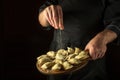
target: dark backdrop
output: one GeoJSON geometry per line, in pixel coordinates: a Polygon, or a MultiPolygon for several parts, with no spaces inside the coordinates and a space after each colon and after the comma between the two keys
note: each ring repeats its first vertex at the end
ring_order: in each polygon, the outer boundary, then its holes
{"type": "Polygon", "coordinates": [[[52,35],[52,31],[47,31],[43,30],[40,28],[41,26],[38,21],[38,12],[40,5],[46,0],[4,0],[3,3],[3,14],[4,32],[4,65],[2,74],[6,74],[3,76],[4,80],[16,80],[20,79],[23,80],[27,79],[38,80],[45,80],[45,76],[39,73],[36,68],[36,58],[40,55],[47,51],[51,40],[52,35]]]}
{"type": "MultiPolygon", "coordinates": [[[[4,32],[4,57],[3,61],[4,65],[1,69],[2,71],[2,78],[5,80],[16,80],[20,79],[22,80],[26,79],[37,80],[44,80],[46,79],[45,75],[40,74],[36,68],[35,63],[36,65],[36,57],[44,53],[48,50],[49,46],[50,43],[52,39],[52,35],[53,31],[47,31],[43,30],[40,28],[41,26],[38,21],[38,12],[40,5],[46,0],[4,0],[3,3],[3,13],[2,18],[3,16],[4,32]]],[[[107,59],[107,68],[111,79],[115,80],[115,78],[119,78],[120,68],[120,46],[115,46],[114,44],[114,47],[109,47],[108,52],[109,50],[110,54],[107,59]]]]}

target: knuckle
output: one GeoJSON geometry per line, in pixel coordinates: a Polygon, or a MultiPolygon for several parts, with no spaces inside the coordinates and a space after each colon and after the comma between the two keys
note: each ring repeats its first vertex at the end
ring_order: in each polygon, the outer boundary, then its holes
{"type": "Polygon", "coordinates": [[[57,19],[57,16],[55,15],[52,17],[55,19],[57,19]]]}
{"type": "Polygon", "coordinates": [[[54,7],[54,5],[50,5],[50,7],[54,7]]]}

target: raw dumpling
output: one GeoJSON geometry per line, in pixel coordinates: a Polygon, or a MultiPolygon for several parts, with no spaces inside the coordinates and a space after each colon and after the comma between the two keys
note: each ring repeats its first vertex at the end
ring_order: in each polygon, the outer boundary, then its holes
{"type": "Polygon", "coordinates": [[[63,49],[61,49],[57,51],[57,54],[61,54],[65,56],[69,54],[68,53],[67,50],[63,49]]]}
{"type": "Polygon", "coordinates": [[[67,56],[67,60],[68,60],[75,57],[77,55],[75,54],[71,54],[67,56]]]}
{"type": "Polygon", "coordinates": [[[54,59],[56,54],[55,53],[54,51],[51,51],[47,52],[47,55],[52,58],[54,59]]]}
{"type": "Polygon", "coordinates": [[[62,67],[62,65],[58,63],[56,63],[52,68],[52,70],[60,70],[62,67]]]}
{"type": "Polygon", "coordinates": [[[54,64],[53,62],[47,62],[45,63],[40,67],[45,70],[52,67],[54,64]]]}
{"type": "Polygon", "coordinates": [[[75,46],[75,50],[74,54],[79,54],[81,51],[81,49],[76,47],[75,46]]]}
{"type": "Polygon", "coordinates": [[[81,61],[74,58],[72,58],[67,61],[72,64],[77,64],[81,63],[81,61]]]}
{"type": "Polygon", "coordinates": [[[67,55],[63,55],[59,53],[57,53],[55,57],[56,59],[65,60],[66,56],[67,55]]]}
{"type": "Polygon", "coordinates": [[[84,59],[88,58],[90,56],[86,53],[88,52],[82,51],[79,53],[80,54],[76,56],[75,59],[83,60],[84,59]]]}
{"type": "Polygon", "coordinates": [[[70,54],[74,53],[74,49],[70,47],[67,47],[68,54],[69,52],[70,54]]]}
{"type": "Polygon", "coordinates": [[[37,58],[38,64],[42,64],[41,65],[47,62],[51,62],[52,61],[50,57],[47,55],[42,55],[38,57],[37,58]]]}
{"type": "Polygon", "coordinates": [[[61,49],[57,51],[55,58],[58,59],[62,60],[66,60],[66,57],[68,54],[67,50],[61,49]]]}
{"type": "Polygon", "coordinates": [[[42,55],[38,57],[37,56],[37,60],[41,59],[42,58],[48,58],[48,56],[46,55],[42,55]]]}
{"type": "Polygon", "coordinates": [[[52,60],[49,58],[41,58],[38,60],[38,64],[42,64],[41,65],[47,62],[50,62],[52,60]]]}
{"type": "Polygon", "coordinates": [[[65,61],[63,64],[63,66],[65,70],[69,69],[73,67],[74,66],[69,63],[70,62],[65,61]]]}
{"type": "Polygon", "coordinates": [[[61,64],[63,63],[63,61],[59,59],[55,59],[53,62],[61,64]]]}
{"type": "Polygon", "coordinates": [[[79,60],[83,58],[85,56],[83,55],[79,55],[75,56],[75,59],[79,59],[79,60]]]}
{"type": "Polygon", "coordinates": [[[78,54],[81,55],[85,55],[87,53],[84,51],[82,51],[78,54]]]}

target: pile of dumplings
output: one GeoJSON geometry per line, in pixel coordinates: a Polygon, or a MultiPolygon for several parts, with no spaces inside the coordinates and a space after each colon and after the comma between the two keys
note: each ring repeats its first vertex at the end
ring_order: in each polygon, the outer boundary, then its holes
{"type": "Polygon", "coordinates": [[[74,49],[70,47],[67,47],[67,50],[63,49],[60,49],[55,52],[56,51],[49,51],[45,54],[38,57],[37,58],[37,64],[41,66],[39,67],[43,70],[59,71],[63,70],[67,70],[72,68],[77,65],[81,64],[82,62],[83,61],[88,58],[89,58],[88,52],[84,51],[77,47],[74,48],[74,49]]]}

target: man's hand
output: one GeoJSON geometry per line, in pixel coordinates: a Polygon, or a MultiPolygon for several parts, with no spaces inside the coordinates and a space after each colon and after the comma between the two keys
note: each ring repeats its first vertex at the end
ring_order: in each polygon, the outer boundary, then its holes
{"type": "Polygon", "coordinates": [[[109,43],[115,39],[116,39],[117,36],[116,33],[110,30],[105,30],[99,33],[86,45],[85,50],[88,50],[90,55],[91,56],[93,60],[100,58],[102,58],[104,56],[107,49],[107,44],[109,43]]]}
{"type": "Polygon", "coordinates": [[[62,9],[60,5],[51,5],[49,6],[47,8],[46,7],[44,11],[43,9],[43,12],[39,15],[39,19],[40,23],[46,25],[47,23],[47,26],[49,22],[49,26],[50,25],[56,29],[60,29],[63,30],[64,29],[63,22],[63,14],[62,9]]]}
{"type": "Polygon", "coordinates": [[[105,55],[106,49],[107,49],[106,44],[103,38],[102,39],[102,35],[98,35],[94,37],[87,45],[85,49],[86,50],[88,50],[90,55],[91,56],[93,60],[100,58],[101,58],[105,55]]]}

